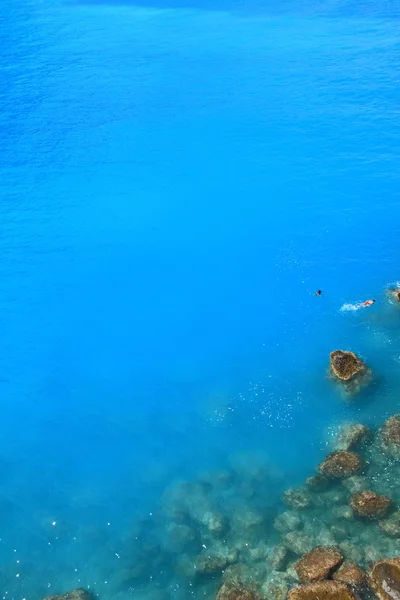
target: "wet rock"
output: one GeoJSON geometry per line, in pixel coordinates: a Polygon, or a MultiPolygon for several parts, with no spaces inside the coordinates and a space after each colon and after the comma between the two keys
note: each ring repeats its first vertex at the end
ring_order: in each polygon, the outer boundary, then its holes
{"type": "Polygon", "coordinates": [[[378,525],[385,535],[389,537],[396,538],[400,538],[400,521],[390,518],[392,519],[386,519],[379,521],[378,525]]]}
{"type": "Polygon", "coordinates": [[[240,585],[246,587],[255,579],[257,574],[256,569],[248,564],[241,563],[237,563],[228,566],[223,572],[222,577],[223,581],[230,584],[235,583],[240,585]]]}
{"type": "Polygon", "coordinates": [[[339,379],[343,381],[348,381],[366,370],[366,366],[353,352],[337,350],[330,353],[330,364],[333,374],[339,379]]]}
{"type": "Polygon", "coordinates": [[[379,495],[374,492],[369,490],[364,491],[353,494],[350,499],[350,504],[355,514],[360,517],[375,520],[381,519],[387,515],[392,505],[392,500],[388,497],[379,495]]]}
{"type": "Polygon", "coordinates": [[[348,495],[344,490],[340,488],[336,488],[327,492],[322,493],[319,495],[320,503],[323,507],[323,505],[330,507],[334,505],[347,503],[348,495]]]}
{"type": "Polygon", "coordinates": [[[209,533],[215,537],[220,537],[225,534],[228,529],[228,520],[222,514],[218,513],[206,513],[204,517],[204,523],[208,529],[209,533]]]}
{"type": "Polygon", "coordinates": [[[276,517],[274,521],[274,527],[278,532],[284,533],[300,529],[303,525],[301,518],[295,512],[289,511],[285,511],[276,517]]]}
{"type": "Polygon", "coordinates": [[[348,506],[337,506],[332,509],[332,514],[336,519],[341,520],[347,521],[352,520],[354,515],[352,509],[348,506]]]}
{"type": "Polygon", "coordinates": [[[359,476],[354,476],[349,478],[342,481],[342,485],[351,493],[353,493],[361,491],[366,489],[368,484],[368,483],[365,477],[359,476]]]}
{"type": "Polygon", "coordinates": [[[235,550],[229,550],[225,553],[209,553],[205,552],[200,554],[197,558],[196,563],[196,572],[203,574],[221,572],[224,568],[238,560],[238,552],[235,550]]]}
{"type": "Polygon", "coordinates": [[[88,591],[82,588],[78,588],[63,594],[51,595],[44,598],[43,600],[94,600],[94,596],[88,591]]]}
{"type": "Polygon", "coordinates": [[[397,303],[400,303],[400,288],[396,287],[392,288],[389,288],[387,291],[388,295],[397,303]]]}
{"type": "Polygon", "coordinates": [[[319,465],[318,470],[320,474],[330,479],[343,479],[361,473],[363,469],[363,460],[358,454],[348,451],[336,451],[329,454],[323,462],[319,465]]]}
{"type": "Polygon", "coordinates": [[[333,577],[334,580],[356,587],[360,587],[364,586],[367,582],[367,574],[359,567],[354,563],[345,561],[338,569],[338,570],[334,572],[333,577]]]}
{"type": "Polygon", "coordinates": [[[351,590],[346,584],[334,581],[319,581],[311,584],[297,586],[289,591],[288,600],[356,600],[356,597],[351,590]]]}
{"type": "Polygon", "coordinates": [[[335,445],[335,450],[351,450],[359,448],[366,444],[366,443],[372,439],[372,430],[364,425],[362,424],[350,424],[342,427],[338,435],[335,445]]]}
{"type": "Polygon", "coordinates": [[[286,600],[289,588],[288,584],[284,582],[279,582],[271,581],[265,586],[263,586],[263,592],[265,588],[267,600],[286,600]]]}
{"type": "Polygon", "coordinates": [[[340,541],[344,540],[348,537],[349,531],[348,533],[348,528],[341,524],[335,524],[331,526],[331,533],[336,541],[340,541]]]}
{"type": "Polygon", "coordinates": [[[247,587],[236,582],[225,582],[221,587],[217,593],[216,600],[256,600],[257,596],[251,588],[247,587]]]}
{"type": "Polygon", "coordinates": [[[303,509],[307,508],[311,506],[311,498],[309,493],[305,490],[299,488],[297,489],[290,489],[286,490],[283,496],[283,502],[288,506],[295,509],[303,509]]]}
{"type": "Polygon", "coordinates": [[[268,559],[269,566],[274,570],[281,571],[285,569],[289,560],[289,551],[287,547],[283,545],[277,545],[272,551],[268,559]]]}
{"type": "Polygon", "coordinates": [[[306,479],[306,485],[309,490],[314,491],[321,491],[325,490],[328,486],[330,481],[326,478],[320,475],[315,475],[306,479]]]}
{"type": "Polygon", "coordinates": [[[287,547],[293,552],[298,555],[302,555],[310,551],[314,545],[311,537],[301,532],[294,531],[285,535],[284,540],[287,547]]]}
{"type": "Polygon", "coordinates": [[[374,564],[371,570],[371,577],[373,588],[375,592],[380,600],[398,600],[400,597],[400,558],[395,558],[393,559],[384,559],[374,564]]]}
{"type": "Polygon", "coordinates": [[[344,541],[338,545],[346,560],[353,562],[358,564],[363,562],[365,557],[363,549],[349,541],[344,541]]]}
{"type": "Polygon", "coordinates": [[[400,414],[396,414],[388,419],[384,424],[381,429],[381,436],[382,440],[383,450],[391,455],[396,458],[399,458],[400,454],[400,414]]]}
{"type": "Polygon", "coordinates": [[[319,546],[304,555],[296,564],[296,570],[300,580],[303,583],[313,582],[327,578],[333,571],[336,568],[340,565],[343,560],[343,556],[338,548],[329,546],[319,546]]]}

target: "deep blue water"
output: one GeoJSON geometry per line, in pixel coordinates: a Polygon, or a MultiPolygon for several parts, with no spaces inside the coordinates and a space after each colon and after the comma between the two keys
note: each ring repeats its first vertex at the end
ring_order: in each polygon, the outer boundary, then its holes
{"type": "MultiPolygon", "coordinates": [[[[136,519],[154,512],[167,485],[178,479],[196,480],[201,472],[266,457],[290,484],[299,483],[325,453],[326,429],[345,418],[376,424],[397,409],[400,384],[400,313],[385,300],[385,286],[400,278],[398,240],[400,209],[398,72],[400,68],[398,7],[393,3],[316,3],[277,5],[197,2],[137,6],[132,2],[75,2],[6,0],[1,15],[0,295],[1,471],[1,587],[7,599],[31,599],[81,585],[94,587],[102,598],[118,597],[114,582],[136,519]],[[379,376],[371,392],[354,404],[346,404],[326,377],[329,352],[339,346],[360,353],[379,376]],[[338,312],[342,303],[377,298],[373,308],[352,315],[338,312]],[[325,292],[319,299],[312,294],[319,287],[325,292]]],[[[172,597],[179,598],[172,576],[165,575],[172,597]]]]}

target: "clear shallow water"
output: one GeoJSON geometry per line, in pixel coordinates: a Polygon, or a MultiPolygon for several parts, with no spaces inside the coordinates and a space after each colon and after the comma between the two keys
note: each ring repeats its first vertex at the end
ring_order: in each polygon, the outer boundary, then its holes
{"type": "MultiPolygon", "coordinates": [[[[139,517],[155,512],[166,486],[179,479],[197,480],[202,472],[235,466],[244,481],[242,463],[250,467],[262,459],[273,465],[274,479],[262,497],[272,505],[283,488],[303,481],[326,451],[327,428],[349,418],[376,425],[398,409],[400,314],[385,302],[384,287],[398,278],[398,103],[399,41],[396,14],[390,7],[306,6],[300,15],[293,6],[282,15],[277,8],[229,6],[138,7],[131,4],[7,2],[2,15],[1,212],[1,423],[2,499],[1,524],[2,588],[7,598],[29,598],[90,584],[104,598],[128,594],[117,578],[134,553],[129,543],[139,517]],[[359,352],[378,375],[377,385],[357,404],[347,405],[325,377],[329,352],[339,346],[359,352]],[[341,315],[340,305],[371,297],[379,302],[368,311],[341,315]],[[311,295],[320,286],[325,292],[320,299],[311,295]]],[[[171,565],[163,564],[161,586],[179,598],[171,565]]],[[[249,502],[232,485],[237,504],[249,502]]]]}

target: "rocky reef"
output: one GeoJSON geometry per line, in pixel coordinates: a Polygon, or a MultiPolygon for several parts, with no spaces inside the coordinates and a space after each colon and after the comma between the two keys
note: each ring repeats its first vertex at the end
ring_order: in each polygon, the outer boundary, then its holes
{"type": "MultiPolygon", "coordinates": [[[[376,596],[381,600],[400,600],[400,463],[398,451],[400,446],[400,415],[393,415],[375,431],[361,423],[344,423],[334,428],[329,451],[297,487],[289,487],[284,476],[270,465],[250,456],[232,458],[230,467],[217,473],[204,473],[195,481],[175,481],[164,491],[157,514],[145,520],[124,549],[125,564],[120,573],[120,592],[134,590],[145,597],[151,580],[153,587],[148,597],[166,600],[171,596],[165,589],[174,587],[173,597],[179,600],[207,598],[218,600],[368,600],[376,596]],[[153,575],[160,572],[155,597],[153,575]]],[[[88,600],[88,598],[62,596],[50,600],[88,600]]]]}

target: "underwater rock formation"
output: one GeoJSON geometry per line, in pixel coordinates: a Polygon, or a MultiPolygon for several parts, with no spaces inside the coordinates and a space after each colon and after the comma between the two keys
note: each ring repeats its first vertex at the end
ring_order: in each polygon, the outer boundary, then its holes
{"type": "Polygon", "coordinates": [[[367,582],[367,574],[359,567],[354,563],[345,561],[333,574],[333,579],[340,582],[356,587],[363,587],[367,582]]]}
{"type": "Polygon", "coordinates": [[[312,540],[310,536],[301,532],[293,531],[285,535],[284,540],[287,547],[295,554],[300,556],[310,551],[314,545],[312,540]]]}
{"type": "Polygon", "coordinates": [[[387,515],[392,505],[390,497],[382,496],[370,490],[366,490],[364,491],[353,494],[350,499],[350,504],[355,514],[360,517],[373,520],[379,520],[387,515]]]}
{"type": "Polygon", "coordinates": [[[358,374],[366,370],[366,366],[353,352],[338,350],[330,353],[330,364],[333,374],[339,379],[343,381],[348,381],[353,378],[358,374]]]}
{"type": "Polygon", "coordinates": [[[338,548],[327,546],[319,546],[304,555],[296,564],[296,569],[299,579],[302,583],[309,583],[327,578],[332,572],[336,568],[340,565],[343,560],[343,556],[338,548]]]}
{"type": "Polygon", "coordinates": [[[301,585],[291,589],[288,595],[288,600],[357,600],[357,598],[350,588],[346,584],[334,581],[319,581],[305,585],[301,585]]]}
{"type": "Polygon", "coordinates": [[[306,483],[307,488],[311,491],[321,491],[325,490],[328,486],[329,484],[329,480],[325,477],[321,475],[315,475],[307,478],[305,483],[306,483]]]}
{"type": "Polygon", "coordinates": [[[88,591],[82,588],[78,588],[64,594],[51,595],[44,598],[43,600],[94,600],[94,596],[88,591]]]}
{"type": "Polygon", "coordinates": [[[380,528],[387,536],[395,538],[400,538],[400,511],[396,511],[389,519],[380,520],[378,524],[380,528]]]}
{"type": "Polygon", "coordinates": [[[330,353],[330,363],[329,376],[341,384],[346,396],[354,396],[365,386],[372,380],[372,372],[353,352],[338,350],[330,353]]]}
{"type": "Polygon", "coordinates": [[[363,460],[357,453],[349,451],[344,450],[340,451],[336,451],[329,454],[323,462],[319,465],[318,470],[320,474],[330,479],[343,479],[360,473],[363,469],[363,460]]]}
{"type": "Polygon", "coordinates": [[[394,287],[396,288],[389,288],[387,291],[388,295],[395,301],[400,303],[400,288],[398,287],[394,287]]]}
{"type": "Polygon", "coordinates": [[[400,457],[400,415],[396,414],[391,417],[385,422],[380,431],[382,440],[383,449],[394,457],[400,457]]]}
{"type": "Polygon", "coordinates": [[[374,564],[371,570],[371,577],[373,589],[380,600],[398,600],[400,597],[400,558],[396,558],[392,559],[384,559],[374,564]]]}
{"type": "Polygon", "coordinates": [[[274,521],[274,527],[278,532],[284,533],[296,530],[301,528],[303,524],[301,518],[293,511],[285,511],[277,516],[274,521]]]}
{"type": "Polygon", "coordinates": [[[273,570],[280,571],[285,569],[289,560],[289,552],[288,548],[284,545],[277,545],[273,550],[269,557],[268,561],[270,566],[273,570]]]}
{"type": "Polygon", "coordinates": [[[212,553],[206,552],[201,553],[196,560],[196,571],[203,574],[220,572],[229,565],[235,563],[238,559],[238,551],[234,549],[223,552],[219,552],[213,551],[212,553]]]}
{"type": "Polygon", "coordinates": [[[303,509],[308,508],[311,504],[311,498],[309,493],[305,490],[299,488],[297,489],[290,489],[286,490],[283,496],[283,502],[288,506],[295,509],[303,509]]]}
{"type": "Polygon", "coordinates": [[[216,600],[256,600],[257,596],[251,589],[236,582],[227,582],[222,585],[217,594],[216,600]]]}
{"type": "Polygon", "coordinates": [[[372,430],[363,424],[349,424],[341,427],[336,440],[335,445],[335,450],[353,450],[359,448],[372,439],[372,430]]]}

